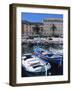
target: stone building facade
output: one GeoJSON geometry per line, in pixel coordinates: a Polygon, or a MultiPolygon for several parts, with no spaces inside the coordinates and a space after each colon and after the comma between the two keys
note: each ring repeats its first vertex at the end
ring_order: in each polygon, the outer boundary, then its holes
{"type": "Polygon", "coordinates": [[[61,19],[52,18],[48,19],[43,19],[42,22],[32,22],[26,21],[22,21],[22,35],[25,36],[34,36],[38,35],[47,36],[51,36],[56,35],[54,36],[59,36],[63,34],[63,20],[61,19]]]}
{"type": "Polygon", "coordinates": [[[44,25],[43,29],[43,33],[48,36],[52,36],[54,34],[56,37],[58,35],[59,36],[63,34],[63,19],[59,18],[51,18],[49,19],[43,19],[43,23],[44,25]]]}
{"type": "Polygon", "coordinates": [[[22,22],[22,34],[26,36],[35,36],[39,34],[39,35],[43,33],[43,23],[35,22],[23,21],[22,22]]]}

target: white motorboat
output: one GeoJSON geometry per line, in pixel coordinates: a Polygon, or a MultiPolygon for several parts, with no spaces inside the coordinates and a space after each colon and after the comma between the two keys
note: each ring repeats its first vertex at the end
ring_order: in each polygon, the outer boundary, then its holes
{"type": "MultiPolygon", "coordinates": [[[[46,63],[42,60],[36,56],[29,54],[27,54],[23,56],[22,59],[22,65],[25,69],[26,71],[35,73],[40,72],[45,72],[45,67],[46,63]]],[[[48,63],[47,67],[48,71],[51,67],[50,63],[48,63]]]]}

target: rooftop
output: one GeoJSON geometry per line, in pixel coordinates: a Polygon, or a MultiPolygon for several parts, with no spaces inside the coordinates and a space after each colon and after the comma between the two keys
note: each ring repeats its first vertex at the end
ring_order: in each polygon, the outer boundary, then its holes
{"type": "Polygon", "coordinates": [[[34,25],[32,24],[37,25],[38,24],[39,25],[43,25],[43,23],[41,22],[32,22],[24,20],[21,22],[24,24],[28,24],[32,25],[30,24],[34,25]]]}

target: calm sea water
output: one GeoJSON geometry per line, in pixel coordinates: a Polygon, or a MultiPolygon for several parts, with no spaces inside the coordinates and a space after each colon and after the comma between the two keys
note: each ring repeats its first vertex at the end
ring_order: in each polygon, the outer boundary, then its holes
{"type": "Polygon", "coordinates": [[[45,44],[40,45],[42,44],[32,44],[34,45],[30,44],[23,44],[22,47],[22,54],[32,53],[34,48],[37,47],[39,47],[46,50],[54,49],[58,50],[62,50],[63,49],[63,45],[53,44],[43,45],[45,44]]]}

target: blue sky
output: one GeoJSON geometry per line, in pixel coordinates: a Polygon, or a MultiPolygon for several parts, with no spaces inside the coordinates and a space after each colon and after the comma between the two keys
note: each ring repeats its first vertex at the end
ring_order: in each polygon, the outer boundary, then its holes
{"type": "Polygon", "coordinates": [[[22,12],[21,15],[21,20],[26,20],[32,22],[43,22],[41,21],[45,18],[63,18],[63,15],[61,14],[48,14],[36,13],[26,13],[22,12]]]}

